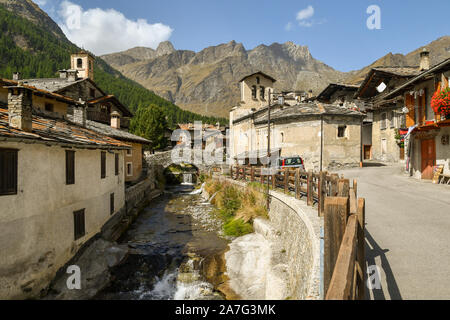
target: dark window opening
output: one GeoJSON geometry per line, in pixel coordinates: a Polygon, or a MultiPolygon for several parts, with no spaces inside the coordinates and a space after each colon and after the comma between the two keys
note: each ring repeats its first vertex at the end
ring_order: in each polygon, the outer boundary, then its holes
{"type": "Polygon", "coordinates": [[[78,58],[77,61],[77,68],[82,68],[83,64],[83,63],[81,58],[78,58]]]}
{"type": "Polygon", "coordinates": [[[257,88],[256,86],[252,86],[252,97],[253,99],[257,99],[257,88]]]}
{"type": "Polygon", "coordinates": [[[106,176],[106,152],[101,152],[101,179],[104,179],[106,176]]]}
{"type": "Polygon", "coordinates": [[[115,156],[115,174],[116,176],[119,175],[119,154],[116,153],[115,156]]]}
{"type": "Polygon", "coordinates": [[[347,126],[339,126],[338,129],[338,137],[341,138],[345,137],[347,126]]]}
{"type": "Polygon", "coordinates": [[[73,213],[74,217],[74,236],[75,240],[77,240],[81,238],[85,235],[85,209],[81,209],[81,210],[76,211],[73,213]]]}
{"type": "Polygon", "coordinates": [[[264,100],[265,98],[265,87],[261,87],[260,90],[260,99],[264,100]]]}
{"type": "Polygon", "coordinates": [[[127,174],[128,176],[132,176],[132,165],[131,163],[127,163],[127,174]]]}
{"type": "Polygon", "coordinates": [[[111,215],[114,214],[115,209],[114,206],[114,193],[110,194],[110,213],[111,215]]]}
{"type": "Polygon", "coordinates": [[[380,128],[382,130],[386,129],[387,125],[386,123],[387,121],[387,115],[386,113],[382,113],[381,115],[381,119],[380,128]]]}
{"type": "Polygon", "coordinates": [[[66,184],[69,185],[75,184],[75,151],[66,150],[66,184]]]}
{"type": "Polygon", "coordinates": [[[257,84],[260,84],[260,78],[258,77],[256,77],[256,80],[257,84]]]}
{"type": "Polygon", "coordinates": [[[45,103],[45,111],[52,112],[54,112],[54,105],[50,103],[45,103]]]}
{"type": "Polygon", "coordinates": [[[90,88],[90,95],[92,98],[96,98],[95,97],[96,92],[95,89],[90,88]]]}
{"type": "Polygon", "coordinates": [[[12,195],[17,194],[17,170],[18,172],[17,157],[18,151],[10,149],[0,149],[0,195],[12,195]]]}

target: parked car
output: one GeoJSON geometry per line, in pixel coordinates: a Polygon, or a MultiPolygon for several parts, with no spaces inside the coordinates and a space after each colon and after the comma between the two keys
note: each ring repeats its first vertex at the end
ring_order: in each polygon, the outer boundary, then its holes
{"type": "Polygon", "coordinates": [[[286,157],[279,159],[279,165],[280,169],[287,168],[296,168],[305,169],[303,159],[299,156],[294,156],[290,157],[286,157]]]}

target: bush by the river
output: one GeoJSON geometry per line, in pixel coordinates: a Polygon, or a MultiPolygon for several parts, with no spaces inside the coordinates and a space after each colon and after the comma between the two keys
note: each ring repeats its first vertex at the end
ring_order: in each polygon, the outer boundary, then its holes
{"type": "Polygon", "coordinates": [[[215,195],[211,202],[216,208],[216,213],[223,219],[224,223],[223,230],[226,235],[236,237],[245,235],[253,232],[253,220],[258,217],[268,218],[266,206],[266,197],[264,191],[258,183],[249,184],[244,190],[230,183],[211,179],[206,179],[205,189],[211,197],[215,195]]]}

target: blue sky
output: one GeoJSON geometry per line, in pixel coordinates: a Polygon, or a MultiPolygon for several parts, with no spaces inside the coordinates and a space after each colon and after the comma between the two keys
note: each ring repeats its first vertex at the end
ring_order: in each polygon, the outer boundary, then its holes
{"type": "Polygon", "coordinates": [[[155,47],[160,41],[170,40],[176,48],[198,51],[208,46],[215,45],[233,40],[243,43],[246,49],[251,49],[260,44],[283,43],[289,40],[300,45],[308,45],[313,56],[340,71],[348,71],[362,68],[389,52],[405,54],[442,36],[450,34],[448,15],[450,8],[450,0],[429,0],[425,2],[417,0],[352,0],[334,1],[316,0],[302,1],[281,0],[277,1],[255,0],[197,0],[193,1],[177,0],[127,0],[70,0],[70,3],[57,0],[34,0],[58,22],[71,40],[98,54],[127,49],[139,45],[155,47]],[[63,27],[65,22],[70,16],[62,12],[62,3],[80,6],[83,14],[82,29],[74,31],[63,27]],[[381,8],[381,30],[369,30],[365,24],[370,15],[366,13],[367,7],[375,4],[381,8]],[[129,21],[127,29],[123,24],[114,21],[129,21]],[[297,19],[298,12],[307,9],[299,16],[305,19],[297,19]],[[122,14],[121,19],[117,20],[117,14],[122,14]],[[139,18],[147,20],[136,23],[139,18]],[[114,15],[107,9],[114,9],[114,15]],[[102,10],[89,10],[98,8],[102,10]]]}

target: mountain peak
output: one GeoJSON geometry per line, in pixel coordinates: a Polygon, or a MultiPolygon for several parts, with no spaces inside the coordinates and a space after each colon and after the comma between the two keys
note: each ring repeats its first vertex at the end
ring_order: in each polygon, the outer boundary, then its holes
{"type": "Polygon", "coordinates": [[[170,41],[164,41],[159,44],[156,50],[156,54],[159,56],[170,54],[176,51],[173,45],[170,41]]]}

